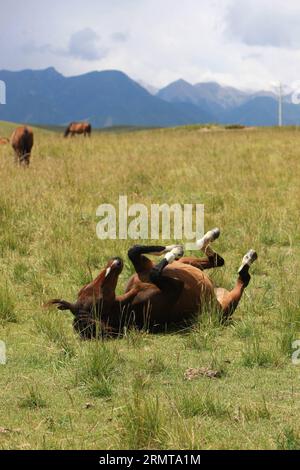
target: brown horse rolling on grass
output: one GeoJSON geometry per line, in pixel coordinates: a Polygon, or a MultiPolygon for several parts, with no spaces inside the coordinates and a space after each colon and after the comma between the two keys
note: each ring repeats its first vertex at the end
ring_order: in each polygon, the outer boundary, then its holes
{"type": "Polygon", "coordinates": [[[153,332],[158,331],[171,325],[179,325],[192,320],[202,312],[216,309],[222,320],[228,319],[234,312],[250,280],[249,267],[258,257],[252,249],[247,253],[238,272],[238,278],[234,288],[231,292],[221,288],[215,288],[209,277],[205,274],[204,270],[224,266],[224,260],[211,248],[210,243],[216,239],[220,233],[218,229],[214,229],[206,234],[204,238],[198,241],[197,246],[206,253],[204,258],[188,257],[183,257],[183,247],[174,245],[170,246],[135,246],[129,250],[128,255],[134,267],[136,272],[129,280],[125,293],[119,296],[115,294],[118,278],[123,268],[123,261],[119,257],[111,259],[95,280],[81,289],[76,302],[72,303],[63,300],[53,299],[47,305],[57,305],[58,310],[70,310],[74,316],[74,328],[84,339],[107,335],[116,335],[123,331],[124,327],[145,328],[153,332]],[[158,255],[164,255],[163,259],[155,265],[145,254],[158,255]]]}
{"type": "Polygon", "coordinates": [[[13,133],[11,137],[11,144],[15,152],[15,162],[28,167],[30,163],[31,152],[34,142],[34,138],[32,129],[26,126],[23,126],[16,129],[13,133]]]}
{"type": "Polygon", "coordinates": [[[84,137],[89,136],[90,138],[92,129],[92,125],[86,122],[79,123],[73,122],[67,128],[64,134],[64,137],[68,137],[70,134],[72,138],[75,134],[84,134],[84,137]]]}

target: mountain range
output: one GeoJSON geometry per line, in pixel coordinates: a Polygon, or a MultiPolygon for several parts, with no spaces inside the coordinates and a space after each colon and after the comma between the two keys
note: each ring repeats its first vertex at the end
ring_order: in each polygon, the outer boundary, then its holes
{"type": "MultiPolygon", "coordinates": [[[[72,121],[89,120],[94,127],[128,126],[155,127],[163,127],[202,123],[238,124],[259,126],[276,125],[278,104],[276,96],[269,91],[247,92],[213,82],[200,83],[193,85],[183,80],[178,80],[158,91],[142,82],[138,83],[122,72],[115,70],[88,73],[67,78],[51,67],[44,70],[0,71],[0,79],[6,83],[6,105],[0,105],[0,120],[43,125],[65,125],[72,121]]],[[[283,108],[284,124],[300,124],[300,106],[290,102],[290,98],[286,96],[283,108]]]]}

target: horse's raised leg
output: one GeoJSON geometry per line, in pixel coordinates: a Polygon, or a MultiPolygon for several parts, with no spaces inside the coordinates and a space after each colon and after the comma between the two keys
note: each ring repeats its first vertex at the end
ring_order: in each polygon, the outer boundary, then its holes
{"type": "Polygon", "coordinates": [[[238,272],[238,279],[236,284],[234,288],[230,291],[220,288],[215,288],[215,293],[218,301],[221,306],[223,319],[226,319],[232,316],[233,313],[237,307],[245,289],[248,285],[250,281],[251,277],[249,273],[249,269],[252,263],[257,259],[257,255],[254,250],[250,250],[244,257],[240,268],[238,272]]]}
{"type": "Polygon", "coordinates": [[[223,258],[213,250],[210,244],[218,238],[220,234],[220,229],[216,228],[206,233],[204,237],[196,242],[198,248],[206,254],[205,258],[188,257],[184,257],[179,260],[185,264],[189,264],[201,270],[209,269],[224,266],[225,262],[223,258]]]}
{"type": "Polygon", "coordinates": [[[179,246],[173,246],[170,251],[166,253],[164,257],[157,265],[153,266],[150,272],[149,277],[150,281],[158,287],[165,295],[167,300],[171,302],[176,302],[180,295],[184,286],[184,282],[178,279],[169,277],[167,276],[163,276],[163,269],[174,261],[181,258],[183,254],[183,247],[178,245],[179,246]]]}
{"type": "Polygon", "coordinates": [[[177,247],[177,245],[163,246],[150,246],[134,245],[128,252],[128,256],[134,267],[136,272],[138,273],[148,272],[154,267],[154,263],[148,258],[143,255],[150,254],[156,256],[160,256],[167,253],[171,252],[171,250],[177,247]]]}

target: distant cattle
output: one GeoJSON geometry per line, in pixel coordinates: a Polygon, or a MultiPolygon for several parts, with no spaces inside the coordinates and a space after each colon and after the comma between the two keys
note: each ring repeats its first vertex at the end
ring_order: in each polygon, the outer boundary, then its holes
{"type": "Polygon", "coordinates": [[[68,137],[70,134],[72,138],[75,134],[82,134],[86,137],[91,135],[92,128],[91,124],[90,124],[86,122],[79,123],[73,122],[67,128],[64,134],[64,137],[68,137]]]}
{"type": "Polygon", "coordinates": [[[3,138],[0,137],[0,145],[4,145],[9,143],[9,139],[5,138],[1,137],[3,138]]]}
{"type": "Polygon", "coordinates": [[[15,152],[15,162],[21,165],[29,166],[30,162],[31,151],[34,143],[34,138],[32,129],[26,126],[22,126],[17,128],[13,133],[11,137],[11,144],[15,152]]]}

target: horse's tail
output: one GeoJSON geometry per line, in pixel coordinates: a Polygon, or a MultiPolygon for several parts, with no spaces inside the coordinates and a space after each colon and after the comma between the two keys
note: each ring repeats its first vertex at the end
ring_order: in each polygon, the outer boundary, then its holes
{"type": "Polygon", "coordinates": [[[88,124],[87,131],[89,135],[91,135],[92,129],[92,128],[91,124],[88,124]]]}
{"type": "Polygon", "coordinates": [[[67,128],[64,133],[64,136],[65,138],[69,135],[71,127],[72,124],[70,124],[67,128]]]}
{"type": "Polygon", "coordinates": [[[29,159],[30,157],[33,144],[33,139],[32,132],[29,128],[25,126],[24,128],[24,132],[22,138],[20,163],[27,162],[28,165],[29,163],[29,159]]]}
{"type": "Polygon", "coordinates": [[[31,149],[30,140],[30,134],[31,134],[28,128],[26,126],[24,129],[24,150],[26,153],[30,153],[31,149]]]}
{"type": "Polygon", "coordinates": [[[49,307],[55,305],[60,310],[69,310],[74,314],[72,315],[76,315],[77,311],[77,310],[74,304],[71,303],[64,300],[58,299],[53,299],[44,304],[44,307],[49,307]]]}

